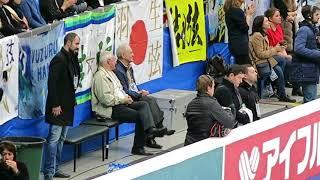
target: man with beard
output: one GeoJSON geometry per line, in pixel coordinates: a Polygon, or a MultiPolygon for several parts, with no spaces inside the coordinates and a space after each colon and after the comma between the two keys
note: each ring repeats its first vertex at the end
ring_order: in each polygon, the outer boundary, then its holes
{"type": "Polygon", "coordinates": [[[257,73],[254,67],[253,66],[248,64],[249,65],[244,65],[244,77],[238,89],[241,96],[242,100],[246,107],[252,111],[253,115],[253,121],[259,120],[261,116],[261,114],[259,106],[259,97],[255,85],[257,82],[257,73]]]}
{"type": "Polygon", "coordinates": [[[80,39],[78,35],[74,33],[68,33],[64,39],[64,45],[56,56],[52,60],[49,67],[48,84],[48,93],[46,105],[46,111],[45,120],[49,125],[49,131],[47,139],[47,145],[44,170],[45,180],[54,178],[53,177],[67,178],[71,176],[58,170],[58,165],[61,159],[62,147],[68,131],[68,126],[73,125],[74,113],[74,106],[76,105],[75,96],[75,92],[79,83],[80,69],[77,56],[78,54],[80,39]]]}

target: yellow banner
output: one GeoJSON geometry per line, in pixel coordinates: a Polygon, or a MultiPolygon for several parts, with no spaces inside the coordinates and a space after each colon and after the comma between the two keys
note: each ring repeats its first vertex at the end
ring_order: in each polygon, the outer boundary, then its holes
{"type": "Polygon", "coordinates": [[[203,0],[165,0],[167,11],[170,32],[171,36],[171,40],[173,56],[173,64],[176,66],[180,64],[196,61],[202,60],[206,60],[206,46],[205,23],[204,8],[203,4],[203,0]]]}

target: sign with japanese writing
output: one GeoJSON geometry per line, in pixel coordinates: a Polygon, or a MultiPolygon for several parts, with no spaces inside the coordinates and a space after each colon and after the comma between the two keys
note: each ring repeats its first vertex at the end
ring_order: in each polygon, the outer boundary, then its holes
{"type": "Polygon", "coordinates": [[[196,61],[202,60],[206,60],[206,45],[205,24],[204,9],[202,0],[166,0],[166,9],[168,17],[169,26],[171,37],[171,41],[173,57],[173,65],[176,66],[180,64],[196,61]]]}
{"type": "Polygon", "coordinates": [[[132,49],[134,55],[133,60],[133,67],[136,83],[139,84],[144,83],[162,76],[163,52],[163,0],[141,0],[139,1],[130,1],[117,4],[115,38],[115,48],[124,43],[129,44],[132,49]]]}
{"type": "Polygon", "coordinates": [[[320,122],[319,124],[320,111],[316,111],[316,112],[295,120],[286,123],[268,130],[230,144],[225,147],[225,171],[226,169],[225,178],[227,180],[239,179],[243,180],[264,179],[306,179],[311,176],[319,173],[320,169],[320,122]]]}
{"type": "Polygon", "coordinates": [[[13,118],[18,115],[18,71],[19,49],[19,40],[17,36],[10,36],[0,40],[0,47],[1,45],[0,52],[0,125],[13,118]]]}
{"type": "Polygon", "coordinates": [[[78,58],[80,65],[80,82],[79,86],[77,90],[77,96],[76,98],[77,104],[81,104],[90,100],[91,98],[91,88],[93,76],[96,71],[101,51],[106,51],[113,52],[114,35],[115,13],[115,6],[106,6],[106,7],[87,12],[80,15],[68,18],[65,21],[65,27],[66,33],[73,32],[78,34],[80,38],[80,45],[78,58]]]}
{"type": "Polygon", "coordinates": [[[210,37],[210,41],[215,42],[213,43],[222,42],[227,42],[227,29],[225,19],[225,13],[223,9],[224,4],[225,0],[210,0],[208,4],[207,3],[208,19],[208,30],[210,37]]]}

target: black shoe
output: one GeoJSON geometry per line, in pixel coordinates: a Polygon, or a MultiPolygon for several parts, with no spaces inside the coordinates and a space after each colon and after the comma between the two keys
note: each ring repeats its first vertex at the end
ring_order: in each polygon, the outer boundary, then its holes
{"type": "Polygon", "coordinates": [[[175,130],[168,130],[166,127],[164,134],[169,136],[174,134],[175,132],[175,130]]]}
{"type": "Polygon", "coordinates": [[[160,149],[162,148],[162,146],[158,144],[157,143],[155,140],[156,139],[150,139],[146,141],[146,146],[151,148],[160,149]]]}
{"type": "Polygon", "coordinates": [[[140,148],[133,147],[131,153],[135,155],[145,155],[146,156],[153,155],[153,153],[146,152],[143,147],[138,147],[140,148]]]}
{"type": "Polygon", "coordinates": [[[286,96],[284,97],[279,98],[279,101],[284,102],[289,102],[293,103],[297,101],[294,99],[289,98],[291,97],[286,96]]]}
{"type": "Polygon", "coordinates": [[[300,88],[298,89],[293,89],[292,92],[292,96],[303,96],[303,94],[300,88]]]}
{"type": "Polygon", "coordinates": [[[146,133],[147,140],[148,139],[153,139],[155,137],[162,137],[164,136],[165,128],[166,127],[161,127],[163,128],[149,128],[146,133]]]}
{"type": "Polygon", "coordinates": [[[71,176],[68,174],[64,173],[60,171],[57,171],[54,175],[54,177],[61,178],[68,178],[71,176]]]}
{"type": "Polygon", "coordinates": [[[293,86],[290,82],[286,82],[285,87],[290,88],[294,87],[293,86]]]}

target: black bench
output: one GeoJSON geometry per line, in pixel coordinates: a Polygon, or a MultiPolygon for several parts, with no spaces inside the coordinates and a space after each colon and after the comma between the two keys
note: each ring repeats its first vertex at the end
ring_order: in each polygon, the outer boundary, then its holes
{"type": "MultiPolygon", "coordinates": [[[[115,127],[115,132],[116,140],[120,139],[119,138],[119,126],[121,123],[120,121],[114,120],[110,118],[99,118],[99,120],[98,120],[95,118],[90,118],[92,119],[82,122],[82,124],[86,125],[101,126],[111,128],[115,127]]],[[[106,147],[106,158],[108,158],[109,139],[109,130],[108,130],[106,134],[107,134],[106,138],[107,142],[106,147]]]]}
{"type": "MultiPolygon", "coordinates": [[[[76,172],[76,160],[79,156],[81,154],[80,149],[81,151],[81,143],[91,138],[96,136],[101,135],[102,139],[102,161],[106,160],[104,155],[106,134],[108,134],[109,130],[108,132],[109,128],[106,126],[98,126],[81,124],[77,127],[73,128],[68,131],[66,139],[64,143],[67,144],[74,145],[74,172],[76,172]]],[[[108,149],[105,150],[108,151],[108,149]]]]}

